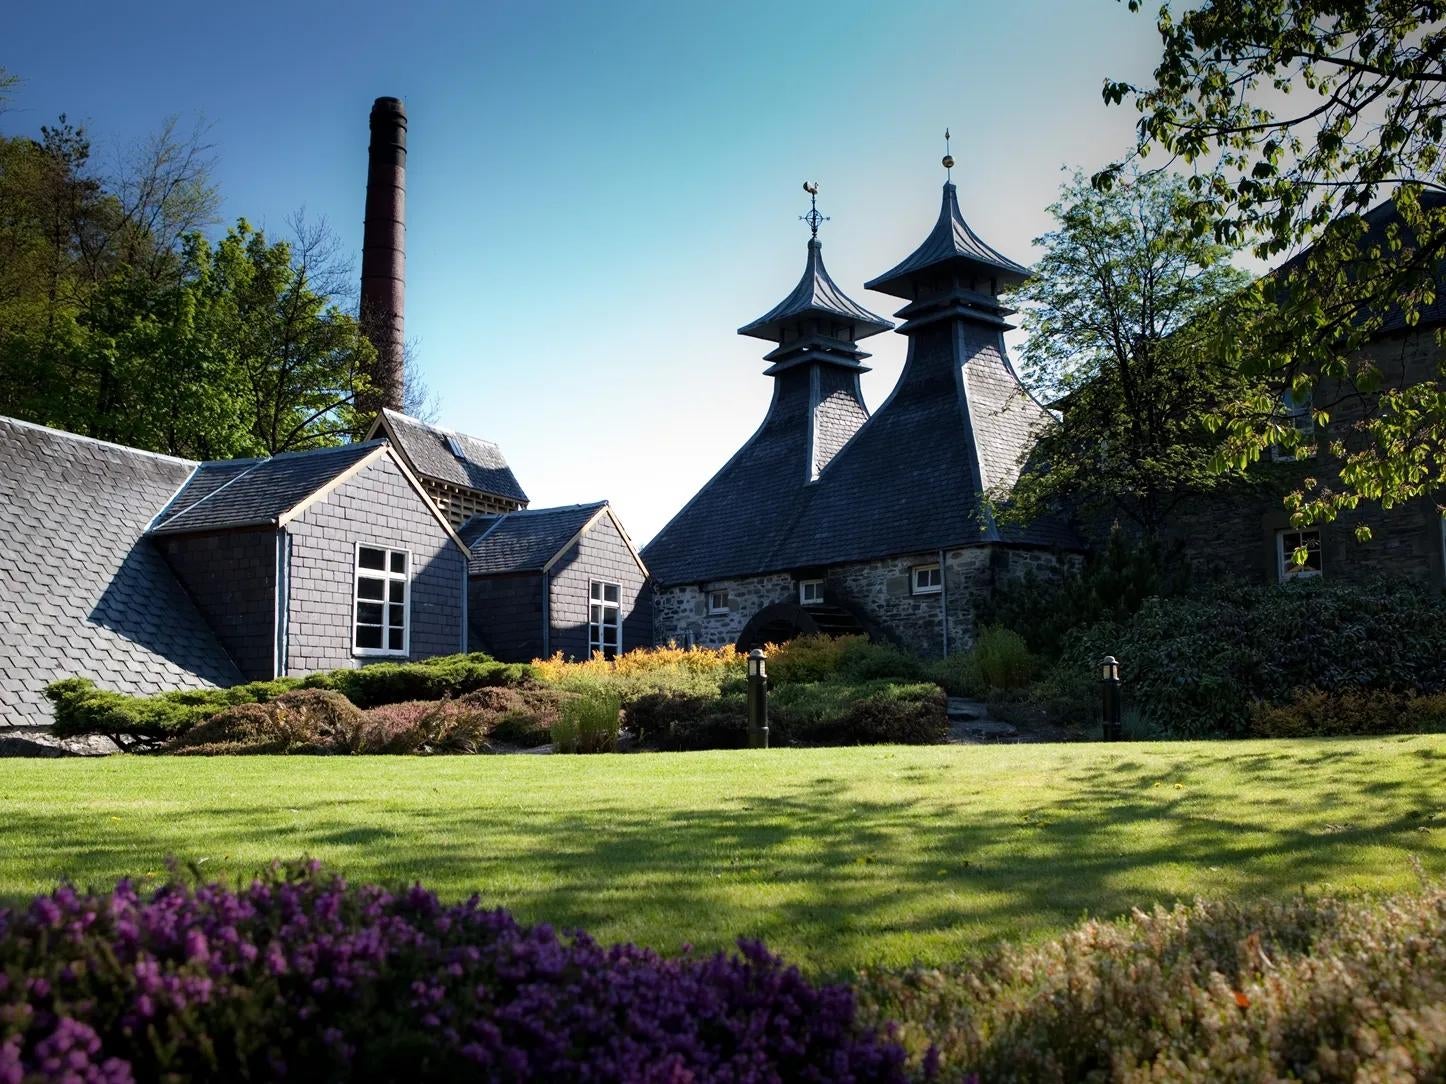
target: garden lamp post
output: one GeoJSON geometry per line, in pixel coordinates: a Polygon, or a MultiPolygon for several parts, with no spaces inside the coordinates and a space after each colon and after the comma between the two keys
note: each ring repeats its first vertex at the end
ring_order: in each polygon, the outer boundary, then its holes
{"type": "Polygon", "coordinates": [[[1119,674],[1119,662],[1112,656],[1106,656],[1101,663],[1101,680],[1103,740],[1110,741],[1120,740],[1122,736],[1121,705],[1121,682],[1119,674]]]}
{"type": "Polygon", "coordinates": [[[767,749],[769,745],[769,733],[767,703],[767,678],[764,652],[758,647],[749,652],[747,659],[747,697],[750,747],[767,749]]]}

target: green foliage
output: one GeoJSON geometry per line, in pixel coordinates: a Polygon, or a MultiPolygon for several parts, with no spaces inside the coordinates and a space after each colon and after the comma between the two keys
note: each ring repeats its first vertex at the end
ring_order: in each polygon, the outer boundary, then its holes
{"type": "Polygon", "coordinates": [[[627,707],[627,725],[638,737],[639,742],[650,747],[671,751],[744,748],[748,743],[746,702],[740,694],[723,697],[693,695],[675,692],[648,693],[627,707]]]}
{"type": "Polygon", "coordinates": [[[1019,689],[1027,685],[1038,670],[1038,662],[1022,636],[1012,630],[998,626],[981,627],[971,648],[938,661],[931,667],[931,676],[952,695],[982,698],[991,692],[1019,689]]]}
{"type": "Polygon", "coordinates": [[[272,701],[243,703],[225,709],[193,725],[168,742],[164,752],[183,755],[308,754],[362,751],[364,715],[340,693],[319,689],[300,689],[283,694],[272,701]]]}
{"type": "Polygon", "coordinates": [[[621,697],[614,691],[601,686],[579,691],[561,704],[559,714],[551,729],[555,751],[561,753],[599,753],[616,752],[621,724],[621,697]]]}
{"type": "Polygon", "coordinates": [[[135,741],[148,742],[175,736],[228,706],[266,702],[299,687],[302,679],[288,678],[257,682],[221,689],[175,691],[148,697],[137,697],[99,689],[87,678],[69,678],[51,683],[44,691],[54,706],[55,734],[62,737],[96,734],[108,736],[124,747],[135,741]]]}
{"type": "Polygon", "coordinates": [[[927,744],[943,741],[948,733],[945,696],[935,683],[898,683],[884,680],[853,684],[838,682],[793,683],[776,688],[770,697],[770,725],[772,742],[814,745],[860,744],[927,744]]]}
{"type": "Polygon", "coordinates": [[[1259,702],[1252,706],[1247,727],[1248,736],[1267,738],[1325,737],[1406,733],[1446,732],[1446,693],[1414,695],[1382,690],[1342,690],[1329,693],[1316,688],[1297,691],[1288,701],[1278,704],[1259,702]]]}
{"type": "Polygon", "coordinates": [[[1204,902],[1140,912],[1121,922],[1090,921],[1044,944],[1010,946],[952,967],[862,972],[854,983],[863,1017],[877,1024],[890,1020],[918,1064],[937,1061],[941,1079],[1058,1082],[1089,1080],[1301,1080],[1438,1079],[1446,1046],[1446,889],[1430,885],[1421,892],[1376,902],[1297,896],[1278,902],[1204,902]]]}
{"type": "MultiPolygon", "coordinates": [[[[1139,112],[1137,156],[1157,150],[1190,164],[1188,216],[1194,233],[1230,245],[1251,244],[1258,259],[1273,260],[1311,243],[1310,252],[1258,284],[1222,315],[1214,355],[1265,379],[1266,386],[1227,403],[1217,417],[1227,437],[1218,466],[1236,470],[1260,458],[1270,446],[1296,440],[1280,409],[1283,393],[1316,400],[1317,428],[1329,421],[1333,403],[1365,401],[1372,409],[1356,433],[1359,443],[1332,445],[1334,465],[1301,485],[1290,506],[1301,522],[1327,520],[1367,499],[1389,504],[1434,495],[1446,478],[1446,397],[1438,376],[1382,392],[1382,373],[1361,350],[1397,312],[1410,327],[1435,300],[1446,237],[1446,209],[1441,178],[1446,89],[1440,69],[1446,34],[1436,0],[1208,0],[1176,15],[1162,8],[1158,25],[1163,49],[1151,86],[1106,81],[1106,103],[1132,98],[1139,112]],[[1363,213],[1389,195],[1401,220],[1367,241],[1363,213]]],[[[1096,175],[1095,185],[1108,189],[1127,167],[1121,162],[1096,175]]]]}
{"type": "Polygon", "coordinates": [[[1066,632],[1103,621],[1125,622],[1149,597],[1177,595],[1188,587],[1188,571],[1182,562],[1168,560],[1162,544],[1146,540],[1134,541],[1119,527],[1113,528],[1103,551],[1090,556],[1079,571],[1064,571],[1047,579],[1032,573],[997,585],[975,612],[980,625],[998,625],[1021,634],[1031,650],[1051,659],[1058,656],[1066,632]]]}
{"type": "Polygon", "coordinates": [[[1248,277],[1230,265],[1228,248],[1191,234],[1185,223],[1190,197],[1184,181],[1169,173],[1140,173],[1102,193],[1075,173],[1050,209],[1058,226],[1035,241],[1045,249],[1030,278],[1011,294],[1028,334],[1023,353],[1026,386],[1046,401],[1064,400],[1060,423],[1041,432],[1029,468],[1017,481],[992,494],[1004,519],[1023,523],[1064,507],[1107,519],[1126,518],[1151,537],[1158,533],[1171,509],[1186,496],[1218,488],[1226,480],[1210,468],[1220,440],[1205,423],[1212,407],[1238,395],[1242,384],[1237,366],[1202,364],[1200,317],[1246,286],[1248,277]]]}
{"type": "Polygon", "coordinates": [[[1106,621],[1068,635],[1060,663],[1044,679],[1056,697],[1071,704],[1076,719],[1093,719],[1098,704],[1097,669],[1100,658],[1109,653],[1120,659],[1126,700],[1139,710],[1144,723],[1171,737],[1239,736],[1247,732],[1253,703],[1287,701],[1297,689],[1317,689],[1331,696],[1367,690],[1405,694],[1446,692],[1446,597],[1411,583],[1381,581],[1365,585],[1305,583],[1276,587],[1229,587],[1198,596],[1148,600],[1126,624],[1106,621]]]}
{"type": "Polygon", "coordinates": [[[819,634],[798,637],[783,644],[769,646],[767,650],[767,669],[770,679],[777,685],[835,680],[857,683],[883,679],[915,680],[922,676],[923,668],[916,658],[891,644],[875,642],[863,636],[831,637],[819,634]]]}
{"type": "Polygon", "coordinates": [[[503,664],[482,652],[437,657],[408,663],[377,663],[353,669],[342,669],[313,675],[303,680],[308,687],[335,689],[362,709],[400,702],[460,697],[476,690],[490,687],[520,685],[532,679],[531,669],[525,664],[503,664]]]}

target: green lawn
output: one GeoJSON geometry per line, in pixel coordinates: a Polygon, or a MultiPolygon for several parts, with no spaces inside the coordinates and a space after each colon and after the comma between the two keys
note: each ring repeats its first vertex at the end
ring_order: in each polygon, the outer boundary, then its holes
{"type": "Polygon", "coordinates": [[[723,946],[738,934],[757,935],[805,966],[827,972],[865,964],[949,960],[1000,937],[1041,937],[1081,918],[1198,894],[1248,897],[1305,890],[1379,891],[1415,884],[1408,856],[1417,855],[1433,878],[1446,873],[1446,737],[1420,736],[1356,741],[827,749],[578,757],[104,759],[0,762],[0,895],[14,897],[48,888],[60,877],[95,886],[125,874],[157,875],[172,854],[226,879],[252,871],[272,857],[316,856],[356,879],[424,882],[451,898],[474,892],[529,919],[585,928],[602,940],[631,939],[664,949],[723,946]]]}

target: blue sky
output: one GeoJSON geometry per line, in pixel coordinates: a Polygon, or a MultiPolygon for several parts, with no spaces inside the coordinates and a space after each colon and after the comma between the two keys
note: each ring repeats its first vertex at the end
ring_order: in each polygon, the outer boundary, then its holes
{"type": "MultiPolygon", "coordinates": [[[[1120,154],[1131,141],[1134,111],[1101,104],[1104,77],[1146,78],[1157,50],[1153,21],[1112,0],[914,0],[883,5],[836,0],[811,3],[20,4],[7,17],[0,64],[23,78],[0,131],[33,133],[61,112],[88,125],[102,155],[148,134],[168,115],[209,121],[225,220],[243,216],[279,234],[293,210],[327,218],[349,251],[360,254],[368,110],[376,95],[403,96],[410,116],[407,330],[445,424],[499,442],[536,506],[610,498],[637,541],[645,542],[755,429],[769,402],[762,343],[734,334],[793,288],[805,256],[803,180],[819,180],[825,258],[835,281],[865,306],[889,315],[896,303],[861,286],[914,248],[937,216],[943,128],[951,128],[961,206],[977,233],[1009,255],[1027,263],[1066,164],[1093,168],[1120,154]]],[[[874,338],[865,397],[876,407],[897,378],[906,343],[893,334],[874,338]]]]}

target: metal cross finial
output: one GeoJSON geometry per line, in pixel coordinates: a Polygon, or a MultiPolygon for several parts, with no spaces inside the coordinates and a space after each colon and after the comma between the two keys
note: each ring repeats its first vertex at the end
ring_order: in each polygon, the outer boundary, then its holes
{"type": "Polygon", "coordinates": [[[823,222],[829,220],[829,216],[824,216],[817,211],[816,199],[819,188],[818,182],[807,181],[803,183],[803,189],[811,196],[811,209],[807,214],[800,216],[800,220],[807,222],[810,226],[813,240],[817,238],[819,225],[823,222]]]}
{"type": "Polygon", "coordinates": [[[946,145],[946,153],[942,160],[942,163],[946,169],[946,180],[952,180],[952,168],[955,163],[953,157],[949,152],[950,132],[946,127],[945,135],[946,145]]]}

